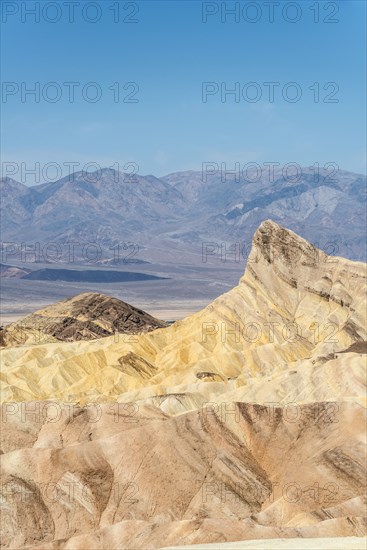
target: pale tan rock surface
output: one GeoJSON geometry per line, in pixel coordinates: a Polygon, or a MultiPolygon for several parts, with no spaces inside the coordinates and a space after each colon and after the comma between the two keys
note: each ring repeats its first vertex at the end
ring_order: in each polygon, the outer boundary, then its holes
{"type": "Polygon", "coordinates": [[[301,406],[299,420],[289,422],[283,409],[237,403],[216,412],[212,406],[173,417],[165,416],[158,408],[129,406],[114,403],[82,408],[39,403],[4,405],[2,424],[9,428],[4,437],[2,464],[3,490],[3,546],[14,548],[28,546],[40,548],[158,548],[163,545],[221,542],[259,538],[335,536],[364,536],[366,525],[364,517],[366,480],[364,435],[366,418],[365,411],[360,405],[349,403],[320,403],[301,406]]]}
{"type": "Polygon", "coordinates": [[[359,542],[366,533],[366,375],[366,265],[326,256],[301,238],[271,222],[264,222],[256,232],[246,272],[239,285],[203,310],[171,326],[133,337],[133,341],[113,336],[91,341],[63,342],[12,347],[2,350],[1,376],[3,395],[1,442],[3,482],[2,530],[3,546],[12,548],[55,549],[148,549],[210,543],[219,548],[222,543],[258,539],[276,540],[343,537],[359,542]]]}
{"type": "Polygon", "coordinates": [[[268,550],[270,549],[283,550],[365,550],[367,541],[363,538],[351,537],[340,537],[338,538],[325,538],[303,539],[277,539],[250,541],[243,541],[227,543],[182,546],[178,547],[162,548],[162,550],[253,550],[268,550]]]}

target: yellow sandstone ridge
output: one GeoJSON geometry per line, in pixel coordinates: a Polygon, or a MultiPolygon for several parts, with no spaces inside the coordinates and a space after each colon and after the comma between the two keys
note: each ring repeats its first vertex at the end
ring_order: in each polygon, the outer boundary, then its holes
{"type": "MultiPolygon", "coordinates": [[[[201,311],[170,326],[144,334],[123,334],[85,341],[18,345],[2,349],[1,383],[3,399],[1,425],[2,498],[1,533],[3,547],[38,550],[133,549],[146,550],[212,543],[208,548],[334,548],[361,548],[366,534],[366,398],[366,265],[339,258],[329,257],[293,233],[267,220],[256,232],[246,270],[238,285],[201,311]]],[[[75,298],[83,310],[83,296],[75,298]]],[[[59,323],[63,317],[57,304],[59,323]]],[[[52,307],[46,313],[54,318],[52,307]]]]}
{"type": "Polygon", "coordinates": [[[203,310],[171,325],[144,335],[116,334],[110,337],[90,341],[54,343],[15,347],[2,350],[2,395],[4,401],[25,401],[37,399],[53,399],[85,402],[90,401],[150,399],[170,413],[197,408],[199,403],[212,399],[217,394],[228,393],[231,399],[262,402],[274,397],[280,402],[297,398],[302,402],[342,399],[366,402],[363,381],[364,354],[345,351],[355,342],[366,341],[366,264],[328,256],[300,237],[270,221],[264,221],[255,234],[246,270],[238,286],[218,298],[203,310]],[[160,398],[171,394],[175,396],[168,400],[160,398]],[[183,394],[179,401],[176,394],[183,394]]]}

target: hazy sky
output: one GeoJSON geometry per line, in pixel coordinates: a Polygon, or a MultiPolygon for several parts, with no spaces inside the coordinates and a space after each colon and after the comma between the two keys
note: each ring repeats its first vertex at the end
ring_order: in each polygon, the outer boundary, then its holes
{"type": "Polygon", "coordinates": [[[142,174],[163,175],[173,171],[201,168],[203,162],[227,163],[228,170],[236,163],[295,162],[306,166],[316,163],[334,162],[346,170],[365,173],[365,29],[366,3],[362,1],[318,2],[233,2],[167,1],[119,2],[107,0],[100,2],[2,2],[3,58],[2,121],[2,162],[25,163],[21,166],[6,165],[7,175],[14,169],[14,179],[34,184],[34,176],[24,174],[40,162],[39,181],[54,178],[52,165],[46,178],[41,175],[46,163],[59,163],[67,171],[66,163],[75,163],[75,171],[91,161],[106,167],[135,163],[142,174]],[[225,13],[224,8],[237,10],[235,15],[225,13]],[[25,13],[25,8],[37,10],[35,15],[25,13]],[[25,92],[36,88],[36,96],[25,92]]]}

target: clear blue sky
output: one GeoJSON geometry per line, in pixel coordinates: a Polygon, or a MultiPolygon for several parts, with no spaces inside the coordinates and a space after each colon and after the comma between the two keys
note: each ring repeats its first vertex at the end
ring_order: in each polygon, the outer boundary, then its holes
{"type": "MultiPolygon", "coordinates": [[[[237,23],[233,15],[221,22],[221,2],[212,2],[205,7],[200,1],[139,1],[139,11],[135,16],[133,3],[106,0],[100,3],[101,19],[94,23],[83,20],[82,9],[86,3],[81,1],[75,6],[74,23],[69,22],[69,12],[63,1],[58,2],[59,10],[51,7],[36,23],[33,16],[25,16],[20,1],[18,14],[6,14],[16,9],[15,2],[3,2],[2,80],[19,86],[19,93],[7,86],[8,96],[2,95],[2,161],[24,163],[30,168],[37,162],[48,163],[80,162],[80,166],[93,161],[103,166],[133,162],[138,164],[140,173],[160,176],[173,171],[201,168],[202,161],[226,162],[229,169],[236,161],[243,165],[249,162],[297,162],[302,165],[333,161],[344,169],[365,173],[365,81],[366,3],[362,1],[319,2],[319,23],[315,22],[314,2],[302,1],[297,3],[302,12],[300,20],[294,23],[287,21],[298,16],[291,6],[282,16],[286,2],[274,7],[274,23],[269,22],[268,7],[259,0],[257,15],[253,6],[243,16],[243,9],[248,2],[240,2],[240,19],[237,23]],[[257,82],[263,97],[258,102],[236,101],[234,96],[221,97],[220,91],[202,101],[202,82],[224,83],[230,90],[238,81],[241,91],[248,82],[257,82]],[[134,91],[133,87],[123,90],[124,83],[135,82],[139,87],[135,103],[114,102],[110,86],[119,81],[122,96],[134,91]],[[81,89],[87,82],[96,82],[103,94],[99,102],[91,103],[82,98],[81,89]],[[282,87],[289,82],[296,82],[302,91],[302,100],[291,104],[282,97],[282,87]],[[61,100],[51,104],[42,97],[43,85],[55,81],[61,89],[61,100]],[[41,92],[39,104],[30,96],[21,102],[21,87],[30,88],[39,81],[41,92]],[[323,103],[324,99],[334,88],[322,89],[326,82],[338,83],[337,103],[323,103]],[[273,103],[268,100],[268,91],[263,82],[278,82],[273,103]],[[71,104],[65,82],[80,82],[75,90],[75,102],[71,104]],[[314,103],[314,92],[308,89],[316,82],[320,83],[320,102],[314,103]],[[115,23],[111,5],[120,6],[120,21],[115,23]],[[202,10],[217,10],[217,14],[207,15],[207,23],[203,22],[202,10]],[[122,22],[124,18],[137,19],[137,23],[122,22]],[[325,23],[324,18],[337,19],[337,23],[325,23]],[[53,24],[49,20],[57,17],[61,19],[53,24]],[[260,21],[250,23],[256,16],[260,21]]],[[[92,20],[97,13],[92,5],[85,16],[92,20]]],[[[52,98],[57,88],[47,88],[45,93],[52,98]]],[[[47,2],[28,2],[28,8],[37,3],[42,9],[47,2]]],[[[256,88],[248,88],[248,96],[252,98],[256,88]]],[[[96,90],[89,88],[90,98],[96,90]]],[[[34,184],[30,175],[26,183],[34,184]]],[[[236,2],[226,2],[232,8],[236,2]]],[[[290,97],[296,91],[289,88],[290,97]]]]}

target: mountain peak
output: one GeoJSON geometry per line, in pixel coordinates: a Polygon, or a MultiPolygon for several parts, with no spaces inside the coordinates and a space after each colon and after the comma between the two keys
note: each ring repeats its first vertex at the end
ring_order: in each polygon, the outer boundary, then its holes
{"type": "Polygon", "coordinates": [[[300,259],[314,264],[320,260],[320,256],[326,258],[326,254],[315,247],[315,246],[292,231],[281,226],[269,219],[262,222],[256,231],[253,237],[251,254],[249,259],[250,263],[260,256],[268,263],[277,263],[281,262],[285,263],[289,266],[293,266],[299,263],[300,259]]]}

